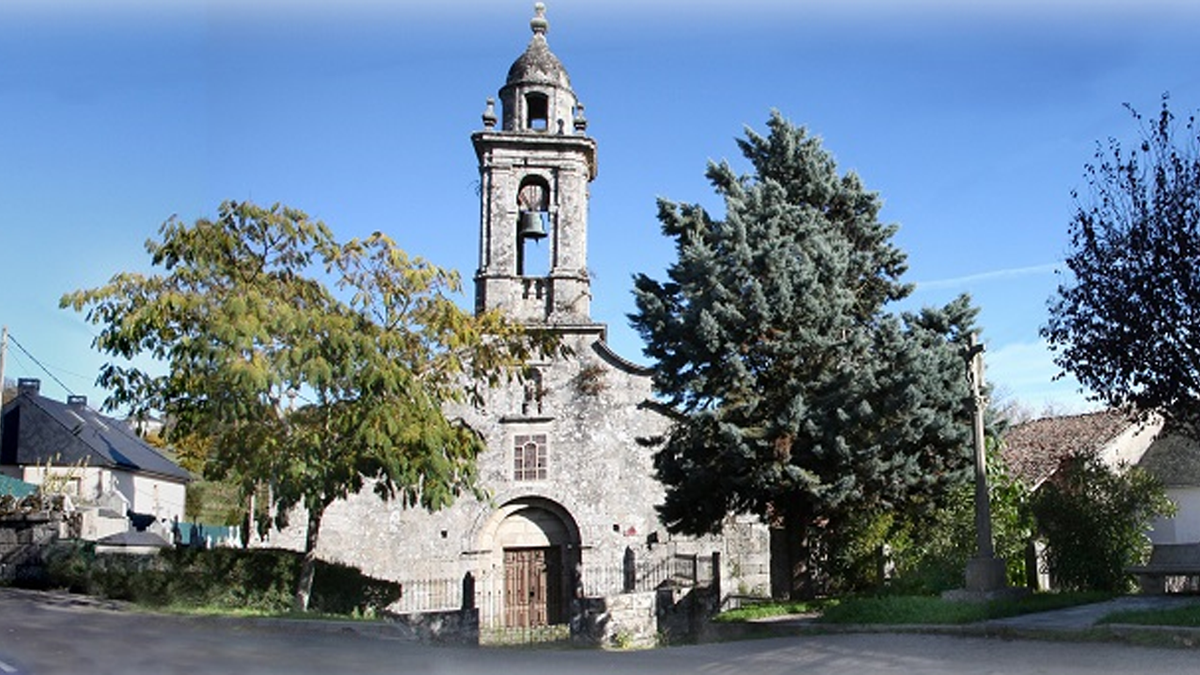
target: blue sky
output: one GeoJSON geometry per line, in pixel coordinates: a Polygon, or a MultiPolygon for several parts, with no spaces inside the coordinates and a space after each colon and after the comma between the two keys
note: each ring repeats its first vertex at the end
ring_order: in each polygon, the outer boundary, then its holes
{"type": "MultiPolygon", "coordinates": [[[[1099,139],[1137,136],[1123,102],[1153,113],[1167,91],[1176,113],[1200,109],[1200,11],[1182,0],[1001,2],[843,0],[645,1],[550,0],[548,43],[565,65],[598,142],[599,176],[592,185],[589,242],[594,318],[608,323],[611,344],[631,360],[641,360],[641,343],[624,316],[632,310],[631,275],[643,271],[660,278],[673,253],[654,216],[657,196],[721,208],[703,177],[707,160],[739,160],[734,142],[746,125],[762,131],[772,107],[822,137],[843,170],[853,170],[884,199],[883,219],[901,226],[896,242],[910,255],[907,279],[919,285],[908,307],[941,303],[969,291],[980,308],[990,376],[1002,395],[1034,409],[1080,410],[1085,404],[1072,381],[1050,382],[1056,370],[1038,336],[1067,244],[1072,197],[1099,139]]],[[[385,230],[410,252],[460,271],[468,288],[477,263],[477,172],[469,135],[481,127],[480,115],[530,38],[531,1],[287,2],[82,2],[11,0],[0,6],[0,271],[0,322],[71,391],[102,400],[92,381],[104,358],[89,347],[96,329],[56,305],[62,292],[100,285],[119,270],[148,270],[143,244],[171,214],[188,221],[213,214],[223,199],[287,203],[324,220],[341,239],[385,230]]],[[[10,345],[5,377],[40,377],[48,396],[67,395],[30,357],[10,345]]]]}

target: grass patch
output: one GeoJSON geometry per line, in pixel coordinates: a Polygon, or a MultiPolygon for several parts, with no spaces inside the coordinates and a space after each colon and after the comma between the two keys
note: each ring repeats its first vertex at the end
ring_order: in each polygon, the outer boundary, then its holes
{"type": "Polygon", "coordinates": [[[1115,612],[1101,619],[1098,623],[1105,624],[1124,624],[1166,626],[1200,627],[1200,603],[1184,606],[1158,610],[1134,610],[1115,612]]]}
{"type": "Polygon", "coordinates": [[[821,599],[809,601],[766,602],[748,605],[723,612],[714,617],[713,622],[741,622],[780,616],[798,614],[808,614],[816,612],[822,612],[828,607],[839,602],[837,599],[821,599]]]}
{"type": "Polygon", "coordinates": [[[961,624],[1057,609],[1111,599],[1111,593],[1052,593],[1034,594],[1020,599],[979,602],[948,601],[934,596],[889,596],[848,598],[827,608],[820,618],[820,622],[838,624],[961,624]]]}
{"type": "Polygon", "coordinates": [[[833,624],[960,624],[1057,609],[1112,599],[1113,594],[1090,592],[1072,592],[1068,593],[1038,593],[1020,599],[985,602],[948,601],[935,596],[903,596],[895,595],[831,598],[809,601],[760,603],[724,612],[713,619],[717,622],[744,622],[791,614],[820,614],[818,621],[833,624]]]}

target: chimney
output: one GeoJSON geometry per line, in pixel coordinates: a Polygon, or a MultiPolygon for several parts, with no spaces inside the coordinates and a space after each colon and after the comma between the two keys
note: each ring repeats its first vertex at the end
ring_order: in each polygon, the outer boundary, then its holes
{"type": "Polygon", "coordinates": [[[19,378],[17,383],[18,395],[40,395],[40,380],[36,378],[19,378]]]}
{"type": "Polygon", "coordinates": [[[67,402],[68,406],[74,408],[87,408],[87,399],[86,395],[68,395],[67,402]]]}

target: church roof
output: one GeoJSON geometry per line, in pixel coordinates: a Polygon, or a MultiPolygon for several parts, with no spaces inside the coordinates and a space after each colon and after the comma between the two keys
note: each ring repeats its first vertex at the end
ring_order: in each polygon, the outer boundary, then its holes
{"type": "Polygon", "coordinates": [[[566,71],[559,59],[550,51],[545,36],[548,29],[548,23],[544,16],[545,9],[543,3],[536,3],[536,15],[530,22],[534,34],[525,52],[515,60],[509,70],[506,85],[525,84],[543,84],[570,89],[571,85],[566,71]]]}

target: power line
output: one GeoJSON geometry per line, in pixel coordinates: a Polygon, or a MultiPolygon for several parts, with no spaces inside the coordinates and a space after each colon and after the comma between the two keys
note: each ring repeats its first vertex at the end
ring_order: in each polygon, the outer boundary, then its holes
{"type": "Polygon", "coordinates": [[[15,337],[10,331],[7,336],[10,341],[44,371],[47,375],[70,395],[76,394],[68,387],[41,362],[26,349],[15,337]]]}

